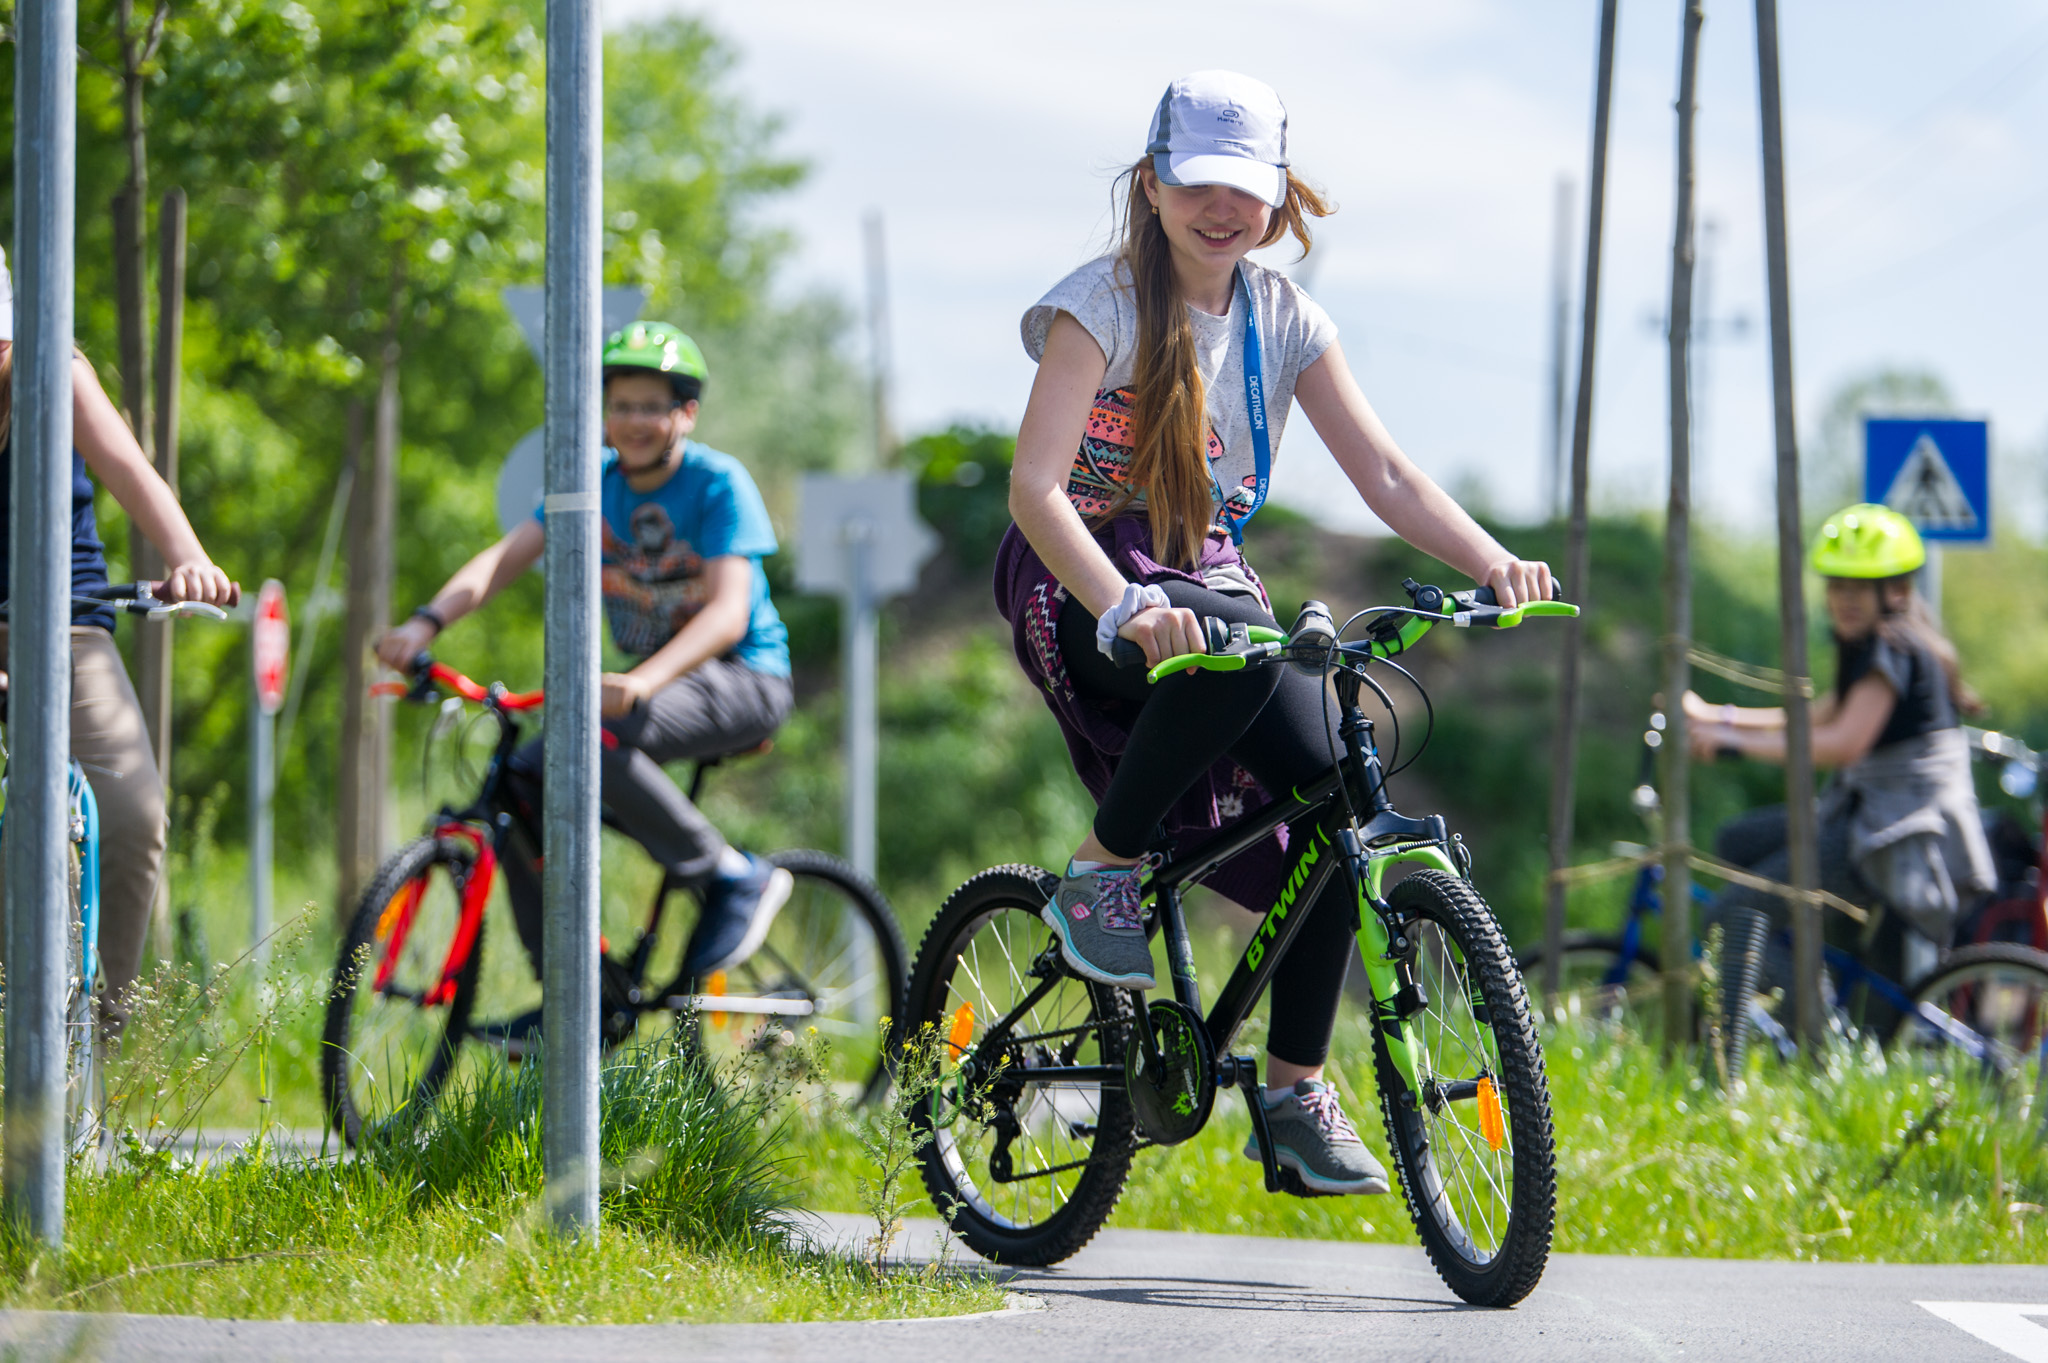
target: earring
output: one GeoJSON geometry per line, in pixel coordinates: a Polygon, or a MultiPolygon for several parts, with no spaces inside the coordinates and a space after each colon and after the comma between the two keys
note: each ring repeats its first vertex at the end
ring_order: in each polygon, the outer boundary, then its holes
{"type": "Polygon", "coordinates": [[[1153,215],[1157,216],[1159,211],[1156,204],[1152,205],[1151,206],[1150,210],[1153,215]]]}

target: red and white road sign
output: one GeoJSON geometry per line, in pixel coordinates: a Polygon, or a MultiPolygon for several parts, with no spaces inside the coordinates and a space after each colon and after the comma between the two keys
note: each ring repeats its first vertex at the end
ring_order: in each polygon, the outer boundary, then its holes
{"type": "Polygon", "coordinates": [[[253,661],[258,704],[265,715],[275,715],[284,702],[288,672],[289,622],[283,584],[274,578],[263,583],[256,601],[253,620],[253,661]]]}

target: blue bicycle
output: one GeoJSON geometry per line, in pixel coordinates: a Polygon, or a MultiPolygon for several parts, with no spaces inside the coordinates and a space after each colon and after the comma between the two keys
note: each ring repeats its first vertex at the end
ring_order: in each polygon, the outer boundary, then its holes
{"type": "MultiPolygon", "coordinates": [[[[75,1155],[90,1151],[100,1142],[103,1101],[95,997],[100,981],[98,942],[100,916],[99,813],[92,787],[79,760],[69,760],[67,783],[69,859],[65,995],[66,1113],[67,1148],[75,1155]]],[[[112,603],[121,611],[146,617],[197,616],[223,620],[228,616],[220,608],[202,603],[162,601],[152,593],[157,584],[135,581],[72,595],[74,605],[112,603]]],[[[0,777],[0,824],[4,824],[4,777],[0,777]]],[[[0,765],[8,760],[4,734],[0,734],[0,765]]],[[[8,692],[6,674],[0,671],[0,699],[8,692]]],[[[6,603],[0,603],[0,620],[6,617],[6,603]]]]}
{"type": "MultiPolygon", "coordinates": [[[[1880,903],[1872,906],[1851,950],[1832,941],[1823,946],[1824,964],[1836,1031],[1870,1039],[1889,1053],[1959,1054],[2001,1078],[2018,1100],[2025,1125],[2048,1138],[2048,954],[2022,942],[1983,937],[1949,949],[1918,937],[1880,903]],[[1904,984],[1874,962],[1897,960],[1904,984]]],[[[1559,1004],[1566,1015],[1613,1019],[1636,1007],[1659,986],[1660,959],[1652,926],[1661,918],[1663,866],[1644,864],[1635,877],[1624,922],[1619,933],[1567,932],[1562,943],[1559,1004]]],[[[1664,717],[1658,714],[1645,732],[1642,772],[1630,803],[1657,834],[1660,806],[1649,768],[1663,737],[1664,717]]],[[[1972,732],[1973,749],[1983,756],[2021,763],[2037,773],[2048,772],[2048,756],[2024,749],[2009,738],[1972,732]]],[[[1759,996],[1745,1007],[1749,1025],[1787,1058],[1797,1052],[1795,1042],[1759,996]]],[[[1544,957],[1541,945],[1519,952],[1518,965],[1527,979],[1540,980],[1544,957]]],[[[1790,934],[1779,932],[1770,946],[1789,954],[1790,934]]],[[[1696,882],[1691,887],[1696,904],[1710,901],[1711,893],[1696,882]]],[[[1617,843],[1616,854],[1639,855],[1646,848],[1617,843]]],[[[1697,960],[1703,949],[1696,939],[1690,949],[1697,960]]]]}

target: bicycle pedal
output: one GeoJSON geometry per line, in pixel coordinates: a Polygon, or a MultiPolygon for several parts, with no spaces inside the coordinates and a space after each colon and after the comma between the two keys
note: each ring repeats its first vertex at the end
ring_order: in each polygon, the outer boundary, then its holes
{"type": "Polygon", "coordinates": [[[1307,1199],[1346,1196],[1340,1193],[1319,1191],[1311,1188],[1302,1181],[1298,1173],[1291,1167],[1281,1166],[1279,1170],[1279,1191],[1295,1197],[1307,1199]]]}

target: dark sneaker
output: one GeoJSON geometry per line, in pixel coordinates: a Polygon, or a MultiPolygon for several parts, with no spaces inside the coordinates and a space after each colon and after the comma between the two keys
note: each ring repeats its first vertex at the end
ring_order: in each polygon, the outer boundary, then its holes
{"type": "Polygon", "coordinates": [[[749,870],[738,877],[713,879],[704,889],[702,915],[691,936],[684,958],[683,974],[696,979],[729,968],[748,958],[761,945],[776,915],[792,893],[794,881],[790,873],[748,853],[749,870]]]}
{"type": "MultiPolygon", "coordinates": [[[[1336,1089],[1322,1080],[1302,1079],[1279,1103],[1267,1106],[1267,1120],[1279,1165],[1294,1172],[1311,1192],[1326,1194],[1385,1194],[1391,1189],[1385,1170],[1365,1146],[1341,1107],[1336,1089]]],[[[1257,1162],[1260,1156],[1255,1134],[1244,1149],[1245,1156],[1257,1162]]]]}
{"type": "Polygon", "coordinates": [[[1063,876],[1056,894],[1041,911],[1042,918],[1058,934],[1064,959],[1075,972],[1090,980],[1121,988],[1150,989],[1156,986],[1151,952],[1144,929],[1140,904],[1140,885],[1146,866],[1142,863],[1128,868],[1109,867],[1063,876]]]}

